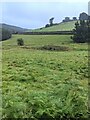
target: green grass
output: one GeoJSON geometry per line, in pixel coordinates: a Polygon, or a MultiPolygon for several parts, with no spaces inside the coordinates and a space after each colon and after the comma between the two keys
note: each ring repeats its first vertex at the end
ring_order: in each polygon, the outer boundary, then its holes
{"type": "Polygon", "coordinates": [[[50,31],[69,31],[75,28],[74,27],[76,21],[69,21],[71,22],[67,22],[61,23],[57,25],[50,27],[39,29],[31,30],[33,31],[38,32],[41,31],[39,32],[50,31]]]}
{"type": "Polygon", "coordinates": [[[2,106],[3,108],[3,112],[2,117],[5,118],[32,118],[32,120],[39,120],[37,119],[44,120],[42,119],[49,120],[58,120],[61,118],[85,118],[87,117],[88,107],[87,103],[88,101],[88,46],[85,42],[85,44],[76,44],[72,42],[69,35],[44,35],[33,35],[13,35],[13,37],[7,41],[3,41],[3,45],[2,66],[2,74],[3,86],[2,91],[3,95],[2,96],[3,102],[2,106]],[[45,45],[54,45],[67,46],[72,49],[69,51],[46,51],[34,49],[36,48],[45,45]],[[17,46],[17,42],[15,41],[19,38],[23,38],[25,43],[24,47],[21,47],[17,46]]]}

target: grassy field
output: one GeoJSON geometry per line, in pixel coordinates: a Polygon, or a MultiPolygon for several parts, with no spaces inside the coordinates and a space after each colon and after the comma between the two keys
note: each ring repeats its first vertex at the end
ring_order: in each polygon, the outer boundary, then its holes
{"type": "Polygon", "coordinates": [[[71,22],[67,22],[61,23],[57,25],[45,28],[45,27],[41,29],[36,29],[31,31],[38,32],[43,32],[47,31],[45,32],[50,31],[69,31],[75,28],[74,27],[76,21],[69,21],[71,22]]]}
{"type": "Polygon", "coordinates": [[[2,84],[3,82],[2,95],[3,102],[2,107],[3,107],[2,112],[2,117],[5,118],[29,118],[33,120],[60,120],[60,118],[68,119],[69,118],[87,118],[88,114],[88,104],[87,106],[88,98],[88,46],[86,43],[82,44],[77,44],[75,43],[71,40],[69,35],[34,35],[13,35],[13,37],[7,41],[3,41],[2,46],[2,84]],[[58,51],[38,50],[37,48],[45,45],[53,45],[64,46],[68,47],[69,51],[58,51]],[[17,39],[19,38],[23,38],[25,45],[21,47],[17,45],[17,39]]]}

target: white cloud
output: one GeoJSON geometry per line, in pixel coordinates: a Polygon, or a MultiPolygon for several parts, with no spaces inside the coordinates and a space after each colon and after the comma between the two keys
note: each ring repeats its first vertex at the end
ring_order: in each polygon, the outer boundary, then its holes
{"type": "Polygon", "coordinates": [[[1,2],[81,2],[82,3],[83,2],[88,3],[89,0],[12,0],[14,1],[10,0],[1,0],[1,2]]]}

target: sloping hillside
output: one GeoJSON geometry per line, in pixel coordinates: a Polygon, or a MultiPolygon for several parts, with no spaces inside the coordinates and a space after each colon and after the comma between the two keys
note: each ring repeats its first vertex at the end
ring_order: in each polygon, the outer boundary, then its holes
{"type": "Polygon", "coordinates": [[[13,33],[20,32],[18,33],[26,31],[28,29],[26,29],[19,27],[6,24],[0,24],[0,28],[2,28],[7,30],[11,32],[12,33],[13,33]]]}
{"type": "Polygon", "coordinates": [[[71,21],[69,22],[64,22],[57,25],[56,25],[49,27],[45,28],[45,27],[39,29],[35,29],[32,31],[36,32],[34,31],[38,32],[41,31],[39,32],[50,31],[69,31],[75,28],[74,27],[76,21],[71,21]]]}

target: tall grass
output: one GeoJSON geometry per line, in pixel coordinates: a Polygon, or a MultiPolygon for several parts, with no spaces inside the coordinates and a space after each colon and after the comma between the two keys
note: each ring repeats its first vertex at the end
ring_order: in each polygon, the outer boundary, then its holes
{"type": "Polygon", "coordinates": [[[3,85],[2,92],[3,92],[2,96],[3,102],[2,107],[2,118],[29,118],[33,120],[54,120],[73,118],[80,118],[80,119],[89,117],[88,116],[88,104],[87,106],[88,98],[88,47],[86,43],[84,44],[74,44],[68,35],[62,36],[64,35],[58,36],[60,35],[54,36],[46,36],[48,35],[43,36],[37,35],[33,36],[27,35],[13,35],[13,36],[10,40],[6,41],[3,42],[3,47],[2,45],[3,50],[2,59],[3,57],[2,68],[2,79],[3,85]],[[33,49],[33,47],[35,48],[46,45],[54,45],[67,46],[72,49],[69,51],[48,51],[33,49]],[[16,44],[18,38],[23,38],[25,44],[22,48],[16,44]]]}

